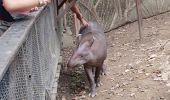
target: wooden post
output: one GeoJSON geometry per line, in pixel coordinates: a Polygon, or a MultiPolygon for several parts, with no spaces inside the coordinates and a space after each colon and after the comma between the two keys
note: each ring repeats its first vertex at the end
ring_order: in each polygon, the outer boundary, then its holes
{"type": "Polygon", "coordinates": [[[139,37],[140,41],[141,41],[143,37],[142,38],[143,32],[143,26],[142,17],[142,13],[141,2],[142,4],[141,0],[136,0],[136,7],[137,11],[138,23],[139,33],[139,37]]]}
{"type": "MultiPolygon", "coordinates": [[[[64,30],[67,31],[67,24],[66,15],[64,15],[63,22],[64,30]]],[[[63,7],[64,11],[66,8],[66,4],[64,4],[63,7]]]]}
{"type": "Polygon", "coordinates": [[[80,22],[77,18],[76,14],[74,14],[74,24],[76,36],[77,38],[80,27],[80,22]]]}
{"type": "MultiPolygon", "coordinates": [[[[60,18],[64,18],[63,17],[70,9],[73,5],[74,4],[75,4],[77,0],[71,0],[71,2],[69,2],[64,10],[60,13],[58,15],[56,18],[56,20],[60,20],[60,18]]],[[[59,7],[58,6],[58,8],[59,8],[59,7]]]]}

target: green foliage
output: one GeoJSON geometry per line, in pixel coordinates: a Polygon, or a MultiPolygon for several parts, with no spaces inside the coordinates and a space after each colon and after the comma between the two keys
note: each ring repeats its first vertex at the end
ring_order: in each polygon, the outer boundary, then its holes
{"type": "Polygon", "coordinates": [[[95,5],[96,4],[98,0],[93,0],[93,4],[95,5]]]}

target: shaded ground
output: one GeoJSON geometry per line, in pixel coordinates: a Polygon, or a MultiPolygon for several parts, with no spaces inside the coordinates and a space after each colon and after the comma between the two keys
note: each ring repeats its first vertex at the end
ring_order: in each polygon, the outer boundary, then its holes
{"type": "MultiPolygon", "coordinates": [[[[82,68],[78,68],[72,72],[61,71],[58,93],[59,93],[59,100],[170,100],[170,82],[169,78],[170,68],[170,12],[165,14],[160,15],[144,20],[144,32],[143,36],[144,38],[142,42],[138,42],[138,27],[136,22],[126,25],[106,34],[107,35],[108,51],[108,56],[105,62],[107,66],[107,76],[102,76],[101,81],[104,85],[96,89],[98,94],[95,98],[88,97],[88,83],[85,76],[82,68]]],[[[65,54],[65,62],[67,62],[67,58],[71,53],[71,48],[67,48],[65,54]]]]}

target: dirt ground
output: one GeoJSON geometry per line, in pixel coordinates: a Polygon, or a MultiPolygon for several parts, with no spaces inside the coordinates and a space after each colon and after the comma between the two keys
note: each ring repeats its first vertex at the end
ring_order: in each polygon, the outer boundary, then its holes
{"type": "MultiPolygon", "coordinates": [[[[143,39],[141,42],[137,39],[139,38],[138,31],[138,27],[137,22],[132,23],[121,27],[109,33],[106,33],[107,38],[108,50],[108,56],[105,62],[107,66],[107,76],[102,76],[101,78],[102,86],[97,88],[97,96],[93,98],[88,96],[88,87],[89,85],[83,70],[82,68],[78,68],[71,72],[65,71],[64,68],[61,72],[58,89],[58,99],[61,100],[170,100],[170,81],[169,77],[170,73],[170,13],[166,13],[144,20],[143,22],[144,26],[144,30],[143,39]]],[[[64,63],[66,63],[68,58],[71,53],[71,48],[66,48],[64,55],[64,63]]]]}

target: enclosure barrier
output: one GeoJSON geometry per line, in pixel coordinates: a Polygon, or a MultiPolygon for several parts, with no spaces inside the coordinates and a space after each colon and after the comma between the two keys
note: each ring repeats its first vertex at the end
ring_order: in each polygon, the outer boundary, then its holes
{"type": "MultiPolygon", "coordinates": [[[[105,29],[105,31],[108,31],[116,28],[125,24],[125,23],[132,22],[133,22],[137,20],[136,5],[135,0],[80,0],[79,2],[80,8],[81,6],[81,11],[84,17],[90,21],[96,21],[103,25],[105,29]]],[[[143,18],[147,18],[153,16],[169,11],[170,11],[170,0],[140,0],[141,2],[141,10],[142,16],[143,18]]],[[[73,29],[74,24],[73,25],[71,24],[70,26],[70,23],[75,23],[72,21],[70,13],[67,16],[68,21],[67,25],[68,25],[73,29]]],[[[75,31],[73,30],[72,30],[73,32],[75,31]]]]}
{"type": "MultiPolygon", "coordinates": [[[[15,22],[0,38],[0,100],[52,100],[52,94],[55,93],[53,85],[55,84],[56,80],[56,74],[59,74],[59,69],[58,65],[60,60],[61,38],[61,34],[62,27],[56,27],[55,14],[55,6],[52,4],[48,6],[41,9],[40,11],[30,14],[27,19],[15,22]]],[[[55,88],[57,91],[56,87],[55,88]]]]}

